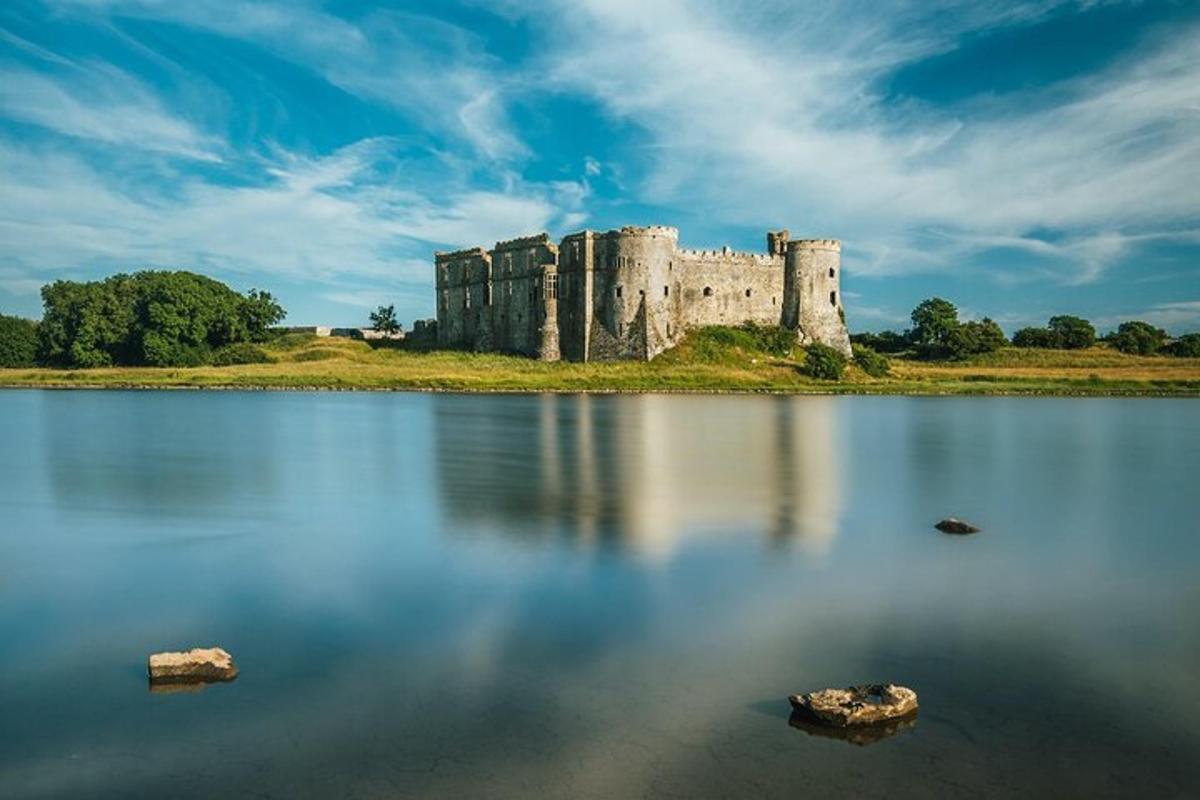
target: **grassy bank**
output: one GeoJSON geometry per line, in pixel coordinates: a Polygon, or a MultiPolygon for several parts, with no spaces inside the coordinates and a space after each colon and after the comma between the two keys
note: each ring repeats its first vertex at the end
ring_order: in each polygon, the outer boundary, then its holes
{"type": "Polygon", "coordinates": [[[197,368],[0,369],[1,387],[88,388],[211,388],[613,392],[739,392],[923,394],[1165,395],[1200,396],[1200,359],[1130,356],[1103,347],[1074,352],[1009,348],[964,362],[932,363],[893,359],[891,376],[874,379],[852,366],[840,383],[813,379],[801,374],[802,350],[775,356],[738,337],[698,335],[650,363],[546,364],[519,357],[451,352],[420,353],[372,346],[360,341],[288,336],[266,347],[272,363],[197,368]]]}

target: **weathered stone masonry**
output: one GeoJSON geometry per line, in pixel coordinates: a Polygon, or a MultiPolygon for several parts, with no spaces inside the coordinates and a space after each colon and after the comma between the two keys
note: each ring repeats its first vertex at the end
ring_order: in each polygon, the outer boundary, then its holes
{"type": "Polygon", "coordinates": [[[777,324],[795,330],[801,343],[821,342],[849,354],[850,348],[840,293],[840,243],[836,240],[790,240],[787,230],[767,233],[767,253],[760,254],[680,249],[675,227],[625,227],[604,233],[586,231],[566,236],[557,246],[545,234],[499,242],[491,252],[480,247],[435,255],[439,346],[524,354],[549,361],[576,360],[650,359],[679,342],[687,331],[704,325],[777,324]]]}

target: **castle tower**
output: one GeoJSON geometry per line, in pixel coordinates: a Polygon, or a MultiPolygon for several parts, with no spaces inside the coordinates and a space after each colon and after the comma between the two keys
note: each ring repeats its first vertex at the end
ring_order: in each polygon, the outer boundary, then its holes
{"type": "Polygon", "coordinates": [[[540,345],[538,351],[538,358],[543,361],[559,361],[561,357],[558,315],[558,273],[556,264],[546,264],[543,269],[541,299],[541,316],[542,320],[540,345]]]}
{"type": "Polygon", "coordinates": [[[786,241],[786,247],[783,303],[781,322],[784,327],[795,329],[802,344],[821,343],[838,350],[848,357],[852,354],[845,321],[840,288],[840,241],[828,239],[786,241]]]}

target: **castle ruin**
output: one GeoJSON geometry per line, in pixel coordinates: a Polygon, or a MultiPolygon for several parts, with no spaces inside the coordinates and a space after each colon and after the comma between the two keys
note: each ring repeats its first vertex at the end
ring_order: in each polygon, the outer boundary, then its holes
{"type": "Polygon", "coordinates": [[[729,250],[694,250],[679,248],[677,228],[663,226],[624,227],[603,233],[588,231],[568,235],[556,246],[546,233],[497,243],[490,252],[480,247],[435,255],[437,302],[437,342],[440,347],[518,353],[548,361],[648,360],[679,343],[687,331],[707,325],[776,324],[796,331],[801,344],[819,342],[851,354],[840,296],[840,241],[828,239],[791,240],[787,230],[767,233],[767,253],[742,253],[729,250]]]}

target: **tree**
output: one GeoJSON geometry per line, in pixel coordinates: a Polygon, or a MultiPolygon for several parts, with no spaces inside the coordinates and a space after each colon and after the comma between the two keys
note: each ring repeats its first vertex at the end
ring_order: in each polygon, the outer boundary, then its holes
{"type": "Polygon", "coordinates": [[[1027,327],[1019,330],[1014,333],[1012,340],[1013,346],[1025,348],[1060,348],[1061,344],[1059,336],[1047,328],[1027,327]]]}
{"type": "Polygon", "coordinates": [[[846,358],[841,352],[823,344],[815,343],[806,347],[806,359],[803,371],[810,376],[825,380],[840,380],[846,367],[846,358]]]}
{"type": "Polygon", "coordinates": [[[187,366],[207,363],[215,351],[228,345],[264,339],[270,326],[282,319],[285,313],[269,293],[252,290],[246,297],[208,277],[184,271],[147,271],[114,275],[102,281],[85,282],[59,281],[43,287],[44,318],[40,330],[40,356],[48,363],[70,367],[91,367],[113,365],[187,366]]]}
{"type": "Polygon", "coordinates": [[[951,332],[945,345],[951,357],[961,359],[977,354],[992,352],[1007,344],[1007,339],[999,325],[986,316],[982,321],[969,321],[958,325],[951,332]]]}
{"type": "Polygon", "coordinates": [[[1078,317],[1066,315],[1060,315],[1049,318],[1048,329],[1057,339],[1057,346],[1066,349],[1083,349],[1091,346],[1095,343],[1096,335],[1095,329],[1088,321],[1078,317]]]}
{"type": "Polygon", "coordinates": [[[1166,343],[1167,337],[1166,332],[1142,321],[1128,321],[1120,324],[1116,332],[1110,334],[1107,341],[1119,351],[1130,354],[1149,355],[1158,351],[1166,343]]]}
{"type": "Polygon", "coordinates": [[[251,341],[258,342],[265,341],[268,337],[270,328],[285,319],[286,313],[282,307],[269,292],[251,288],[242,304],[242,320],[251,341]]]}
{"type": "Polygon", "coordinates": [[[399,332],[401,328],[400,324],[397,322],[394,305],[379,306],[377,311],[370,313],[369,317],[372,324],[373,330],[388,335],[393,335],[399,332]]]}
{"type": "Polygon", "coordinates": [[[913,326],[909,334],[910,340],[916,345],[926,347],[943,347],[947,344],[950,334],[958,325],[958,313],[956,307],[945,299],[934,297],[921,302],[913,311],[911,315],[913,326]]]}
{"type": "Polygon", "coordinates": [[[0,368],[26,367],[35,366],[38,348],[38,322],[12,316],[0,315],[0,368]]]}
{"type": "Polygon", "coordinates": [[[1196,358],[1200,358],[1200,333],[1190,333],[1181,336],[1164,349],[1172,355],[1177,357],[1196,358]]]}

